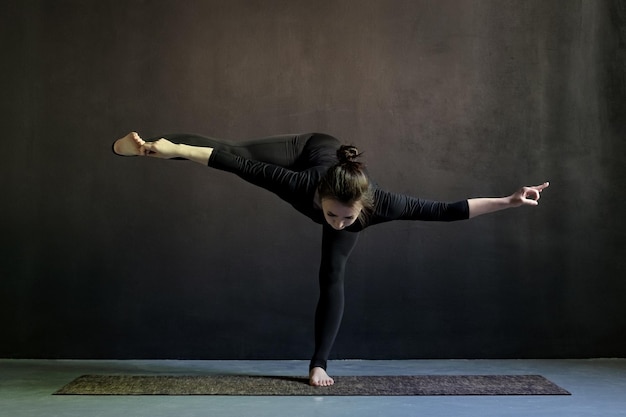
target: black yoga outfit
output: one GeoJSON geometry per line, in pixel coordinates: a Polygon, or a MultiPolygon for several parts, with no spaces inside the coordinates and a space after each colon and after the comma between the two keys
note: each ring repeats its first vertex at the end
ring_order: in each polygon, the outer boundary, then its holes
{"type": "Polygon", "coordinates": [[[374,209],[363,221],[359,220],[341,231],[335,230],[326,223],[316,193],[318,184],[328,168],[339,162],[335,154],[341,143],[332,136],[316,133],[276,136],[244,142],[232,142],[193,135],[167,135],[163,137],[175,143],[215,148],[208,163],[210,167],[234,173],[246,181],[271,191],[315,222],[321,224],[323,229],[319,280],[320,292],[315,317],[315,350],[309,367],[325,367],[341,322],[344,306],[344,277],[347,260],[357,241],[360,231],[371,225],[396,220],[454,221],[469,218],[469,209],[467,200],[451,203],[424,200],[385,191],[374,185],[374,209]]]}

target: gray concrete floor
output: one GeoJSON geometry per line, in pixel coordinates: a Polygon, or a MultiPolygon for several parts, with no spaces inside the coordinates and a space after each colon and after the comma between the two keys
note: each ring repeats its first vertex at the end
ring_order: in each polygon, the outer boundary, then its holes
{"type": "Polygon", "coordinates": [[[434,374],[540,374],[572,393],[572,396],[509,396],[393,397],[325,397],[321,388],[319,397],[236,397],[214,396],[53,396],[53,392],[82,374],[224,374],[305,376],[307,365],[306,361],[186,361],[38,360],[0,360],[0,416],[14,417],[119,416],[131,417],[244,416],[357,416],[361,417],[376,416],[499,416],[553,416],[566,417],[589,416],[626,416],[626,359],[591,359],[587,360],[418,360],[396,361],[331,361],[329,370],[332,375],[411,375],[434,374]]]}

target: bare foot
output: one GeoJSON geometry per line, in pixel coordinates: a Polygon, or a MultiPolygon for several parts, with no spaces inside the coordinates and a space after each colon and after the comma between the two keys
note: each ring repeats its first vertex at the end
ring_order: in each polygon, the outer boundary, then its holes
{"type": "Polygon", "coordinates": [[[141,148],[145,143],[136,132],[131,132],[122,138],[118,139],[113,145],[113,149],[116,154],[124,156],[135,156],[142,155],[141,148]]]}
{"type": "Polygon", "coordinates": [[[334,384],[334,380],[330,377],[324,369],[320,367],[315,367],[310,370],[309,378],[309,382],[311,386],[316,386],[321,387],[326,386],[330,386],[334,384]]]}

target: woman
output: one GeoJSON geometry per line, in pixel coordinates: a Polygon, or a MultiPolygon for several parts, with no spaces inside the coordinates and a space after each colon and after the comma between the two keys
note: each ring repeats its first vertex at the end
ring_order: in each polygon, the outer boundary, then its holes
{"type": "Polygon", "coordinates": [[[318,133],[278,136],[236,143],[193,135],[168,135],[155,140],[144,141],[137,133],[132,132],[114,143],[113,149],[116,154],[124,156],[144,156],[166,159],[184,159],[236,174],[245,180],[273,192],[309,218],[323,226],[321,263],[319,273],[320,293],[315,316],[315,350],[309,366],[309,383],[314,386],[330,386],[335,382],[326,372],[327,361],[342,319],[344,304],[344,275],[346,262],[356,243],[360,231],[369,226],[393,220],[417,220],[450,221],[466,219],[508,208],[524,205],[537,206],[541,191],[550,184],[522,188],[508,197],[494,198],[478,198],[449,203],[423,200],[385,191],[371,183],[360,162],[358,150],[352,146],[343,146],[334,137],[318,133]]]}

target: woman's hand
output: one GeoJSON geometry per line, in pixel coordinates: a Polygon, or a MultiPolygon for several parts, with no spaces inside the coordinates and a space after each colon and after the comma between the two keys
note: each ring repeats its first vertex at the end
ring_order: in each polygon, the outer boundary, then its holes
{"type": "Polygon", "coordinates": [[[519,190],[510,196],[510,202],[513,207],[518,207],[522,205],[527,205],[534,206],[538,205],[538,200],[540,199],[540,195],[543,190],[549,186],[549,181],[544,183],[536,186],[523,187],[519,190]]]}
{"type": "Polygon", "coordinates": [[[171,142],[167,139],[161,138],[156,141],[152,142],[146,142],[142,145],[140,149],[141,155],[165,159],[169,159],[181,156],[180,153],[180,146],[171,142]]]}

